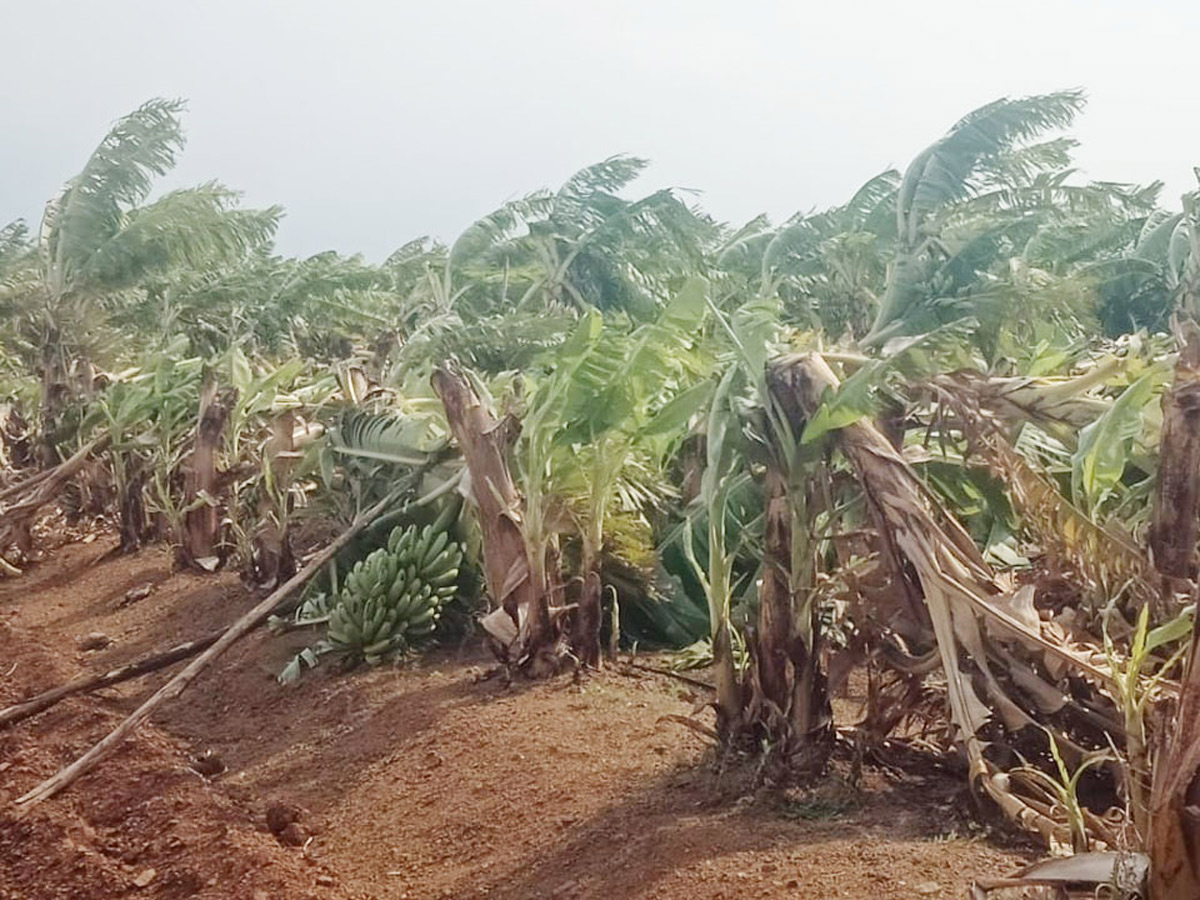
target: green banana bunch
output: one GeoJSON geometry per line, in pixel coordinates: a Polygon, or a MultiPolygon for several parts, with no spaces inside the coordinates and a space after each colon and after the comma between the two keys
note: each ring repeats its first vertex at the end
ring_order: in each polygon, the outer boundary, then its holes
{"type": "Polygon", "coordinates": [[[435,631],[442,605],[455,594],[462,553],[460,546],[451,540],[447,531],[431,526],[418,530],[415,526],[394,528],[385,547],[377,549],[355,565],[345,580],[337,601],[329,615],[327,637],[334,651],[373,664],[410,648],[435,631]]]}

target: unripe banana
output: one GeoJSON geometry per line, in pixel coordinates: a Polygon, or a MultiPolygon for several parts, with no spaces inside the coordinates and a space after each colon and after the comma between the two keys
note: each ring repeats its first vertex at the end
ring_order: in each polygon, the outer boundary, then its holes
{"type": "Polygon", "coordinates": [[[454,558],[457,547],[452,548],[446,548],[424,566],[424,574],[430,575],[458,564],[454,558]]]}
{"type": "Polygon", "coordinates": [[[415,595],[410,592],[405,592],[397,602],[396,608],[399,619],[408,621],[414,611],[414,607],[415,595]]]}
{"type": "Polygon", "coordinates": [[[433,537],[425,551],[420,558],[423,566],[428,568],[433,560],[437,559],[446,546],[449,536],[446,532],[443,531],[433,537]]]}
{"type": "Polygon", "coordinates": [[[455,584],[457,582],[459,571],[457,567],[446,570],[438,575],[428,578],[427,583],[439,588],[455,584]]]}
{"type": "Polygon", "coordinates": [[[411,627],[415,628],[425,622],[432,620],[437,614],[437,609],[432,606],[427,606],[410,619],[411,627]]]}
{"type": "Polygon", "coordinates": [[[397,576],[393,581],[391,586],[388,590],[386,597],[387,601],[390,606],[394,607],[404,592],[405,585],[401,577],[397,576]]]}

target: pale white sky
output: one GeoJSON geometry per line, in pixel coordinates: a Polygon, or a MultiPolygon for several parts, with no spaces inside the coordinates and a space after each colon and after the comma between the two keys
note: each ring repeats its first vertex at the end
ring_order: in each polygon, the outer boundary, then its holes
{"type": "Polygon", "coordinates": [[[900,167],[964,113],[997,97],[1083,86],[1091,100],[1073,133],[1084,142],[1078,160],[1089,177],[1127,181],[1166,180],[1168,204],[1195,184],[1190,167],[1200,164],[1200,105],[1194,70],[1200,35],[1200,4],[1190,0],[1061,0],[864,2],[748,0],[234,0],[0,0],[0,56],[6,67],[0,95],[0,224],[21,215],[35,223],[44,200],[78,169],[113,120],[152,96],[187,97],[189,143],[169,187],[215,178],[243,191],[249,204],[283,203],[288,213],[278,238],[281,251],[303,255],[330,248],[378,258],[420,233],[448,238],[511,196],[558,183],[579,167],[620,151],[648,157],[655,163],[638,189],[675,186],[702,189],[701,203],[718,218],[740,223],[763,210],[775,217],[843,201],[864,180],[890,165],[900,167]]]}

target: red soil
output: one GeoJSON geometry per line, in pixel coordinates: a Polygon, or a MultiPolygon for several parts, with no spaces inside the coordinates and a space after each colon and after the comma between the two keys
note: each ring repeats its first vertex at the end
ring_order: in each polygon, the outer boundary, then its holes
{"type": "MultiPolygon", "coordinates": [[[[168,677],[167,672],[62,703],[39,716],[0,731],[0,900],[55,898],[411,898],[668,898],[674,900],[726,897],[864,898],[963,897],[973,877],[1006,873],[1026,862],[1026,851],[988,842],[971,822],[961,785],[938,778],[890,780],[871,772],[855,790],[835,781],[807,795],[739,797],[736,777],[713,775],[700,737],[661,716],[689,714],[701,697],[684,684],[655,676],[614,673],[511,686],[479,678],[488,660],[442,652],[417,665],[345,675],[323,666],[292,689],[279,686],[273,676],[307,636],[259,633],[236,646],[112,758],[61,795],[26,811],[13,806],[14,798],[89,747],[168,677]],[[267,809],[278,804],[298,810],[297,847],[277,840],[267,826],[267,809]],[[210,752],[225,771],[207,777],[191,768],[194,756],[210,752]]],[[[111,543],[66,545],[21,578],[0,582],[0,705],[7,704],[86,670],[106,668],[232,621],[254,601],[233,576],[172,575],[165,551],[103,559],[111,543]],[[76,641],[94,631],[114,639],[104,651],[81,651],[76,641]],[[149,597],[127,603],[127,590],[153,583],[149,597]]]]}

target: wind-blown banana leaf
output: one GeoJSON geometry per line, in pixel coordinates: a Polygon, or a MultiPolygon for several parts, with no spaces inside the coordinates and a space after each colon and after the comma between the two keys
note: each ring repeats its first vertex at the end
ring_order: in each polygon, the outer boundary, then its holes
{"type": "Polygon", "coordinates": [[[426,462],[430,454],[445,446],[445,440],[434,431],[434,427],[429,419],[382,413],[373,413],[362,410],[348,410],[342,417],[337,427],[330,432],[332,447],[336,453],[403,465],[418,465],[426,462]]]}
{"type": "MultiPolygon", "coordinates": [[[[1011,207],[1020,203],[1010,185],[1014,178],[1031,186],[1027,171],[1006,170],[1003,163],[1023,148],[1024,143],[1048,130],[1068,125],[1083,105],[1083,94],[1075,90],[1045,95],[995,101],[965,116],[943,137],[916,156],[906,170],[899,187],[896,205],[897,251],[875,320],[863,343],[875,347],[895,335],[924,331],[941,321],[968,313],[971,306],[958,303],[953,287],[934,278],[945,254],[945,243],[934,243],[946,234],[933,220],[961,203],[985,194],[990,186],[998,202],[1011,207]]],[[[1025,162],[1054,167],[1060,160],[1056,154],[1043,154],[1038,158],[1028,157],[1025,162]]],[[[994,218],[984,229],[994,227],[994,218]]]]}
{"type": "Polygon", "coordinates": [[[1078,448],[1073,458],[1072,483],[1076,501],[1086,509],[1095,510],[1122,478],[1135,441],[1141,429],[1143,409],[1151,402],[1156,387],[1166,380],[1167,370],[1160,368],[1148,372],[1126,388],[1105,413],[1080,431],[1078,448]]]}

